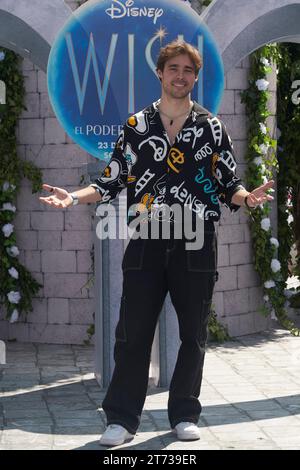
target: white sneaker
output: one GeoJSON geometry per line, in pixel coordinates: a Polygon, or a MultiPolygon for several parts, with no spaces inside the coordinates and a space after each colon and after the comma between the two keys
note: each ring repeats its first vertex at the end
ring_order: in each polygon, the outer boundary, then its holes
{"type": "Polygon", "coordinates": [[[109,425],[104,433],[100,439],[99,444],[105,446],[115,446],[120,445],[132,439],[133,439],[134,435],[129,433],[123,426],[116,424],[113,424],[109,425]]]}
{"type": "Polygon", "coordinates": [[[189,422],[179,422],[172,431],[176,434],[177,434],[177,438],[180,440],[196,440],[200,439],[200,431],[197,425],[193,423],[189,422]]]}

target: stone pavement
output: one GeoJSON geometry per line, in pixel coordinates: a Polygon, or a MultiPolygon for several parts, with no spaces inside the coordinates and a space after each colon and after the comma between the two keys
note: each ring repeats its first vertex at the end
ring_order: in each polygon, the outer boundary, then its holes
{"type": "MultiPolygon", "coordinates": [[[[151,389],[147,398],[140,428],[134,440],[117,449],[176,450],[219,449],[300,449],[300,338],[295,338],[285,331],[278,329],[259,334],[241,337],[221,345],[208,345],[202,392],[203,413],[199,424],[201,428],[201,440],[192,442],[178,442],[170,431],[166,413],[167,391],[162,389],[151,389]]],[[[7,365],[0,367],[0,449],[49,449],[58,450],[77,449],[84,450],[88,449],[105,450],[97,443],[104,426],[104,416],[100,407],[104,392],[100,390],[93,376],[93,347],[11,343],[7,343],[7,365]]]]}

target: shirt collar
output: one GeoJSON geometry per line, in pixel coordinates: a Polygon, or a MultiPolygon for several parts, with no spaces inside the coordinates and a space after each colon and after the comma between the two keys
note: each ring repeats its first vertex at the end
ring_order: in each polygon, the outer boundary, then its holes
{"type": "MultiPolygon", "coordinates": [[[[206,115],[209,117],[211,114],[207,109],[203,107],[195,101],[193,101],[193,104],[192,113],[194,113],[197,115],[194,117],[206,115]]],[[[159,100],[157,100],[147,107],[145,108],[143,112],[145,113],[152,114],[153,116],[158,112],[158,108],[159,100]]]]}

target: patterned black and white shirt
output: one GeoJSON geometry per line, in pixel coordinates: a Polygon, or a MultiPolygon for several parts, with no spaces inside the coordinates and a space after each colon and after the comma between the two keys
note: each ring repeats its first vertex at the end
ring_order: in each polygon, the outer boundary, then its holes
{"type": "Polygon", "coordinates": [[[101,203],[106,203],[115,199],[122,189],[127,188],[128,222],[140,212],[140,208],[147,209],[149,214],[162,205],[171,206],[175,204],[185,205],[202,219],[217,221],[220,217],[220,202],[227,206],[233,213],[241,207],[230,202],[233,194],[244,187],[236,174],[236,162],[231,140],[222,121],[218,118],[213,116],[204,108],[195,102],[191,111],[181,130],[177,135],[174,144],[171,145],[161,120],[158,109],[159,100],[128,119],[123,128],[110,161],[100,176],[91,184],[102,196],[101,203]]]}

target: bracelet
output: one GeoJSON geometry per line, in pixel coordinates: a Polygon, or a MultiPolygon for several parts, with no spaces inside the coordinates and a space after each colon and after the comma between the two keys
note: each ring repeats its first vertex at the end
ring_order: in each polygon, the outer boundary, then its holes
{"type": "Polygon", "coordinates": [[[247,203],[247,199],[249,195],[249,193],[245,198],[244,200],[245,204],[246,207],[250,210],[254,209],[252,208],[254,207],[249,206],[248,201],[247,203]]]}
{"type": "Polygon", "coordinates": [[[73,200],[72,205],[74,205],[74,206],[78,204],[79,203],[79,199],[77,193],[70,193],[70,196],[72,199],[73,200]]]}

